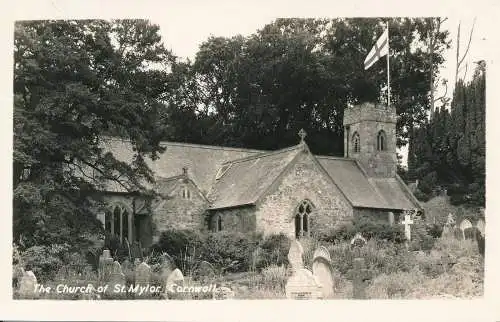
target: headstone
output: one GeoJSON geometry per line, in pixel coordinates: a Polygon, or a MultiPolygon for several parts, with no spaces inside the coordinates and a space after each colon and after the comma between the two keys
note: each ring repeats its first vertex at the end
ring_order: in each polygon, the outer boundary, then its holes
{"type": "Polygon", "coordinates": [[[114,261],[110,254],[109,250],[105,249],[104,251],[103,249],[103,253],[99,258],[99,263],[98,276],[100,281],[109,281],[110,276],[112,271],[114,261]]]}
{"type": "Polygon", "coordinates": [[[467,219],[463,219],[459,226],[459,227],[462,231],[463,235],[463,239],[465,239],[465,230],[473,227],[471,222],[467,219]]]}
{"type": "Polygon", "coordinates": [[[366,299],[366,294],[365,290],[366,288],[366,281],[370,279],[370,275],[368,270],[365,267],[364,258],[354,258],[354,263],[353,277],[352,275],[353,281],[353,299],[366,299]]]}
{"type": "Polygon", "coordinates": [[[320,283],[317,279],[312,272],[304,268],[302,268],[294,272],[292,276],[288,280],[285,287],[286,297],[289,299],[323,299],[323,292],[320,283]]]}
{"type": "Polygon", "coordinates": [[[329,262],[331,262],[331,259],[330,254],[327,248],[323,246],[319,246],[315,251],[313,255],[313,260],[318,257],[322,257],[328,261],[329,262]]]}
{"type": "Polygon", "coordinates": [[[201,261],[198,268],[197,273],[200,277],[209,278],[211,278],[215,277],[216,274],[215,269],[212,264],[206,261],[201,261]]]}
{"type": "Polygon", "coordinates": [[[288,260],[292,268],[292,271],[297,271],[303,268],[304,268],[303,260],[302,256],[304,252],[302,246],[299,241],[295,239],[296,240],[292,240],[288,255],[288,260]]]}
{"type": "Polygon", "coordinates": [[[225,287],[223,286],[215,289],[215,290],[213,293],[213,298],[217,300],[220,300],[233,299],[235,294],[229,287],[225,287]]]}
{"type": "Polygon", "coordinates": [[[352,238],[350,242],[351,248],[358,247],[363,247],[365,244],[366,246],[367,241],[362,235],[361,233],[356,233],[354,237],[352,238]]]}
{"type": "Polygon", "coordinates": [[[112,293],[115,289],[117,287],[122,288],[120,287],[126,286],[126,280],[125,276],[122,271],[122,267],[118,261],[113,262],[113,269],[111,274],[109,286],[108,290],[112,293]]]}
{"type": "Polygon", "coordinates": [[[130,249],[131,257],[135,259],[142,259],[142,253],[140,244],[138,241],[134,241],[130,246],[130,249]]]}
{"type": "Polygon", "coordinates": [[[408,241],[411,241],[411,229],[410,225],[411,225],[414,223],[412,219],[410,214],[406,214],[404,220],[401,224],[403,224],[405,227],[405,236],[408,241]]]}
{"type": "Polygon", "coordinates": [[[172,261],[168,258],[164,257],[162,260],[160,267],[160,271],[159,272],[164,285],[162,286],[165,287],[166,287],[166,283],[167,279],[175,268],[175,267],[172,261]]]}
{"type": "Polygon", "coordinates": [[[142,262],[136,267],[135,274],[135,282],[136,286],[138,284],[145,285],[150,283],[151,273],[151,269],[149,265],[144,262],[142,262]]]}
{"type": "Polygon", "coordinates": [[[166,283],[166,286],[167,290],[170,289],[171,286],[175,284],[176,285],[182,286],[184,282],[184,277],[181,271],[177,268],[168,276],[166,283]]]}
{"type": "Polygon", "coordinates": [[[315,276],[320,285],[322,292],[323,298],[332,298],[334,294],[334,288],[333,269],[330,261],[323,256],[319,256],[314,258],[312,266],[313,275],[315,276]]]}
{"type": "Polygon", "coordinates": [[[485,223],[483,219],[479,219],[476,224],[476,226],[479,231],[484,238],[485,232],[485,223]]]}
{"type": "Polygon", "coordinates": [[[35,275],[32,271],[26,271],[23,275],[20,282],[19,291],[19,296],[23,299],[31,299],[35,298],[36,293],[35,292],[35,287],[37,283],[37,279],[35,275]]]}

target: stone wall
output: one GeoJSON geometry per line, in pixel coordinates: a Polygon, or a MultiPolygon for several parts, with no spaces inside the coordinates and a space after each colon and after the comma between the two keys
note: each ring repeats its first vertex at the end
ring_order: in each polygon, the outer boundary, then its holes
{"type": "Polygon", "coordinates": [[[311,234],[323,231],[328,231],[352,219],[352,208],[347,200],[313,160],[309,152],[304,152],[291,169],[284,173],[281,179],[275,183],[270,192],[257,206],[256,213],[256,228],[266,235],[282,232],[293,238],[295,234],[295,215],[296,207],[304,200],[310,200],[315,207],[310,218],[311,234]]]}
{"type": "Polygon", "coordinates": [[[188,229],[198,231],[206,229],[205,211],[208,205],[206,200],[199,192],[194,185],[187,183],[184,185],[179,185],[170,193],[169,198],[156,209],[155,210],[153,216],[153,241],[157,241],[162,232],[171,229],[188,229]],[[186,188],[190,190],[190,198],[185,198],[183,195],[183,189],[186,188]]]}
{"type": "Polygon", "coordinates": [[[358,159],[369,176],[376,177],[396,177],[397,158],[396,153],[396,123],[397,121],[395,107],[388,109],[384,106],[365,103],[361,105],[348,108],[344,112],[344,125],[345,129],[344,142],[344,156],[347,157],[358,159]],[[384,131],[386,136],[386,149],[383,151],[377,151],[377,135],[381,129],[384,131]],[[355,132],[359,133],[360,141],[360,150],[358,154],[354,150],[354,146],[352,139],[355,132]]]}
{"type": "Polygon", "coordinates": [[[256,231],[256,226],[255,207],[251,206],[241,207],[223,210],[219,210],[212,212],[210,216],[210,220],[209,229],[212,231],[217,231],[217,222],[219,215],[222,221],[222,231],[241,232],[248,233],[256,231]]]}
{"type": "MultiPolygon", "coordinates": [[[[362,208],[355,208],[353,211],[354,218],[359,219],[364,218],[369,220],[375,223],[378,223],[389,224],[389,211],[387,210],[382,210],[362,208]]],[[[398,222],[399,212],[393,211],[394,217],[395,222],[398,222]]]]}

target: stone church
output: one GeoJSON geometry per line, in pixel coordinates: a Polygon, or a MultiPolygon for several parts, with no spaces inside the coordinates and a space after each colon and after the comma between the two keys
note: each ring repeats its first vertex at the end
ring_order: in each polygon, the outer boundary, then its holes
{"type": "MultiPolygon", "coordinates": [[[[162,231],[173,228],[212,231],[262,232],[263,234],[284,233],[292,238],[298,238],[323,231],[328,231],[358,216],[363,216],[393,224],[404,210],[412,209],[423,210],[417,200],[396,172],[397,163],[396,150],[396,113],[394,108],[366,103],[345,109],[344,116],[344,157],[337,157],[313,155],[308,148],[306,132],[300,131],[297,145],[275,151],[266,151],[191,144],[162,142],[166,150],[157,161],[148,162],[156,177],[155,190],[161,195],[146,209],[144,201],[111,185],[105,193],[110,209],[97,215],[107,231],[123,240],[138,241],[146,248],[158,239],[162,231]]],[[[127,141],[111,138],[105,145],[119,160],[126,161],[133,154],[127,141]]]]}

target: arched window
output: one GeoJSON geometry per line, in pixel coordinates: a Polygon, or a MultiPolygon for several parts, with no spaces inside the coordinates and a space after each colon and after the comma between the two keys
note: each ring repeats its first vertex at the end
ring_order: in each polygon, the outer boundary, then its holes
{"type": "Polygon", "coordinates": [[[380,151],[385,151],[387,148],[387,144],[385,132],[382,130],[381,129],[378,133],[377,138],[377,150],[380,151]]]}
{"type": "Polygon", "coordinates": [[[355,153],[359,153],[360,151],[360,138],[358,132],[354,132],[353,136],[352,137],[352,141],[354,152],[355,153]]]}
{"type": "Polygon", "coordinates": [[[296,210],[295,215],[295,232],[296,238],[300,238],[304,236],[309,236],[310,232],[310,215],[314,208],[312,204],[309,200],[303,200],[299,205],[296,210]]]}
{"type": "Polygon", "coordinates": [[[105,231],[119,238],[122,243],[126,240],[131,241],[131,233],[132,229],[131,225],[130,215],[129,211],[121,206],[117,205],[113,208],[106,210],[105,215],[105,231]]]}
{"type": "Polygon", "coordinates": [[[221,215],[218,215],[216,219],[216,230],[217,232],[222,231],[222,219],[221,215]]]}

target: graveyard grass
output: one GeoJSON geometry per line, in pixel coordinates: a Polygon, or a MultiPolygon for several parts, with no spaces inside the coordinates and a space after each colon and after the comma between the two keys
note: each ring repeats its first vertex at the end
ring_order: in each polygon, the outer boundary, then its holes
{"type": "MultiPolygon", "coordinates": [[[[403,244],[375,238],[369,238],[365,246],[359,249],[359,253],[354,253],[349,240],[330,242],[320,238],[301,239],[303,264],[306,269],[312,270],[314,253],[321,245],[322,253],[326,249],[331,259],[334,289],[331,299],[353,299],[353,264],[355,256],[364,258],[366,271],[369,277],[364,290],[367,299],[420,299],[459,298],[464,299],[479,298],[483,296],[484,269],[484,259],[478,248],[476,239],[459,240],[452,235],[436,237],[418,235],[419,229],[415,227],[415,240],[410,245],[410,250],[403,244]]],[[[150,284],[166,288],[175,266],[183,273],[183,285],[190,286],[215,284],[227,292],[220,298],[253,299],[286,299],[285,286],[293,271],[286,258],[290,244],[284,245],[280,236],[272,236],[254,248],[248,245],[230,246],[217,244],[229,235],[212,236],[211,257],[204,255],[202,249],[181,254],[177,257],[154,252],[144,259],[143,269],[147,265],[150,284]],[[240,262],[245,256],[250,258],[246,265],[240,262]],[[242,256],[236,260],[237,254],[242,256]]],[[[54,288],[61,283],[76,286],[98,285],[103,281],[96,269],[73,253],[71,265],[60,266],[53,276],[45,276],[36,270],[38,282],[54,288]]],[[[87,295],[50,293],[52,294],[37,294],[34,298],[45,299],[214,299],[213,294],[149,294],[141,296],[134,294],[113,294],[87,295]]],[[[14,249],[13,283],[15,299],[24,298],[19,292],[19,285],[28,254],[21,254],[14,249]]],[[[120,261],[125,285],[132,285],[137,282],[139,262],[120,261]]],[[[50,259],[30,258],[29,269],[35,268],[36,261],[42,261],[38,265],[52,265],[50,259]]]]}

